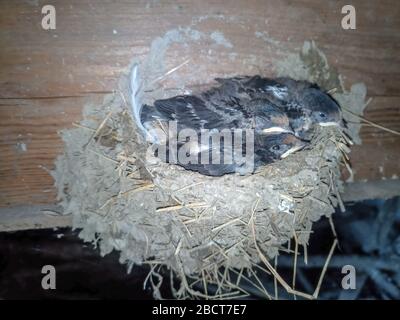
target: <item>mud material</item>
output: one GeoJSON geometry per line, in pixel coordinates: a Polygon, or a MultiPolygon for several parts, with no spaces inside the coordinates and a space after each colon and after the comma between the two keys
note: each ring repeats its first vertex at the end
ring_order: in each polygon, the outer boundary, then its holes
{"type": "MultiPolygon", "coordinates": [[[[127,90],[127,78],[123,75],[119,89],[115,94],[106,96],[103,105],[88,105],[85,109],[82,121],[73,129],[62,132],[65,148],[64,154],[58,158],[53,174],[58,188],[58,196],[66,214],[73,214],[73,227],[81,230],[79,235],[82,239],[99,247],[103,256],[115,249],[120,252],[120,262],[128,264],[128,272],[133,265],[149,264],[152,268],[147,280],[153,285],[155,298],[161,298],[158,289],[162,277],[159,273],[159,266],[166,266],[176,274],[180,281],[172,290],[177,298],[194,297],[207,297],[206,282],[220,285],[218,298],[240,296],[247,294],[232,282],[226,270],[240,274],[251,272],[259,262],[272,259],[282,251],[288,251],[287,241],[294,238],[296,245],[307,246],[313,223],[323,216],[330,216],[341,202],[338,191],[341,185],[339,167],[343,154],[348,152],[343,133],[333,127],[318,128],[310,146],[282,160],[262,168],[250,176],[228,175],[220,177],[208,177],[146,157],[146,144],[137,134],[137,129],[132,121],[127,90]],[[192,284],[199,280],[204,283],[203,292],[195,291],[192,284]]],[[[337,101],[358,113],[362,112],[366,91],[362,84],[353,85],[349,93],[344,89],[338,74],[329,67],[326,58],[313,42],[305,42],[300,52],[287,52],[285,59],[276,62],[275,66],[277,75],[309,80],[328,90],[336,88],[334,96],[337,101]]],[[[177,88],[167,92],[153,84],[168,71],[163,64],[169,45],[185,46],[204,37],[228,49],[234,45],[219,32],[208,35],[192,29],[173,30],[154,41],[147,59],[140,62],[143,87],[141,98],[143,102],[151,103],[156,99],[187,91],[184,84],[187,79],[180,79],[177,72],[173,74],[177,88]]],[[[357,127],[352,125],[347,134],[357,141],[357,127]]]]}

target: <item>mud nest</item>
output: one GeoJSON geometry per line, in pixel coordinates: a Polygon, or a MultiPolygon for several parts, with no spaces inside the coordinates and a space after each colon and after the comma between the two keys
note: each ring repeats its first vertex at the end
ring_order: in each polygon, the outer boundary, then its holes
{"type": "MultiPolygon", "coordinates": [[[[128,271],[135,265],[149,264],[150,272],[144,283],[151,283],[156,298],[161,298],[159,289],[163,280],[161,267],[169,269],[177,281],[170,286],[176,298],[231,298],[247,296],[248,292],[240,286],[240,279],[251,277],[256,280],[251,283],[268,298],[272,298],[259,280],[256,271],[270,275],[289,292],[307,298],[315,298],[315,295],[298,292],[281,278],[271,262],[281,252],[298,253],[300,246],[307,247],[313,223],[323,216],[329,217],[338,205],[343,207],[339,194],[340,184],[340,165],[347,162],[349,140],[343,131],[334,127],[317,127],[309,147],[284,159],[261,168],[252,175],[242,176],[234,174],[217,177],[209,177],[158,161],[151,161],[145,156],[146,146],[132,120],[125,90],[127,86],[126,77],[122,77],[120,89],[105,97],[103,105],[90,105],[85,108],[83,120],[72,129],[64,131],[65,153],[57,159],[54,175],[65,214],[73,214],[73,227],[80,229],[80,238],[100,248],[101,255],[106,255],[114,249],[120,251],[120,262],[128,264],[128,271]],[[211,296],[207,288],[212,285],[217,288],[211,296]],[[287,246],[292,238],[294,246],[287,246]]],[[[151,102],[160,97],[144,93],[144,102],[151,102]]],[[[335,96],[338,101],[351,101],[351,95],[335,96]]],[[[326,72],[319,78],[327,80],[326,72]]]]}
{"type": "MultiPolygon", "coordinates": [[[[152,272],[157,273],[157,266],[162,265],[172,269],[181,281],[181,288],[175,291],[176,297],[197,296],[207,296],[207,292],[195,291],[192,287],[194,279],[202,278],[209,283],[220,284],[221,288],[218,297],[234,292],[244,294],[221,270],[233,270],[238,273],[258,267],[260,262],[267,263],[265,272],[275,273],[268,262],[282,251],[288,251],[287,242],[294,237],[297,245],[307,246],[313,223],[323,216],[330,216],[341,201],[338,191],[339,164],[347,144],[345,137],[338,129],[327,127],[317,129],[309,147],[282,160],[261,168],[252,175],[242,176],[234,174],[217,177],[206,176],[158,161],[146,161],[144,143],[136,135],[137,131],[122,96],[117,93],[108,97],[104,105],[86,110],[85,118],[77,127],[64,133],[65,155],[58,160],[56,180],[65,211],[73,213],[73,227],[81,229],[80,237],[99,246],[103,256],[115,249],[121,252],[120,261],[129,264],[150,264],[152,272]]],[[[153,283],[155,290],[160,283],[153,283]]]]}

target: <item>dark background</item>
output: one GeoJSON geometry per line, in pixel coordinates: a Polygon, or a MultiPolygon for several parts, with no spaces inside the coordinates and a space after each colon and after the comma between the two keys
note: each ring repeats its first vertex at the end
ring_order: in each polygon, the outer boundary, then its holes
{"type": "MultiPolygon", "coordinates": [[[[143,282],[149,271],[147,267],[135,266],[128,275],[127,267],[118,262],[119,254],[115,251],[103,258],[91,244],[85,244],[78,237],[78,230],[73,231],[69,228],[63,228],[0,233],[0,299],[152,299],[152,292],[150,288],[143,289],[143,282]],[[42,277],[41,268],[48,264],[56,268],[56,290],[43,290],[41,286],[42,277]]],[[[381,200],[347,204],[345,213],[337,212],[333,215],[339,243],[323,281],[319,299],[400,299],[400,197],[385,201],[381,200]],[[346,264],[354,265],[356,272],[357,286],[356,290],[342,290],[341,285],[341,267],[346,264]]],[[[310,239],[308,266],[304,266],[303,258],[299,256],[298,263],[296,288],[312,294],[314,290],[327,255],[332,245],[334,238],[328,219],[323,219],[315,224],[315,230],[310,239]]],[[[278,272],[291,284],[293,257],[283,255],[279,257],[278,272]]],[[[164,272],[165,280],[160,292],[164,298],[172,298],[168,278],[169,272],[164,272]]],[[[268,291],[273,294],[273,285],[270,278],[259,275],[268,291]]],[[[254,293],[248,299],[262,298],[260,292],[250,288],[248,283],[240,284],[254,293]]],[[[282,288],[279,293],[280,298],[293,299],[292,295],[286,295],[282,288]]]]}

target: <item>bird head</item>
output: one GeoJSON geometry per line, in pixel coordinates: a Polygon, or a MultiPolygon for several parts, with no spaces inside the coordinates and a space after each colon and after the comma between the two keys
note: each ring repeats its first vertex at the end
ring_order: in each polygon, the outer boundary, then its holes
{"type": "Polygon", "coordinates": [[[259,155],[261,155],[261,158],[265,159],[269,158],[275,160],[282,159],[295,152],[300,150],[305,147],[306,143],[298,138],[292,134],[286,133],[271,135],[263,135],[257,137],[258,151],[259,155]]]}
{"type": "Polygon", "coordinates": [[[301,100],[304,105],[305,109],[310,113],[310,117],[313,123],[316,123],[322,126],[342,126],[343,124],[341,112],[339,105],[329,95],[318,89],[314,88],[309,88],[304,91],[303,96],[301,100]]]}

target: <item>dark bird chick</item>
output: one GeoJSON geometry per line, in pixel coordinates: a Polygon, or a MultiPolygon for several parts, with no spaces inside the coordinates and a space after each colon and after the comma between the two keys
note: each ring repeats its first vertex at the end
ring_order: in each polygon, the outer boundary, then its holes
{"type": "Polygon", "coordinates": [[[195,171],[205,175],[216,176],[221,176],[225,174],[236,173],[243,175],[252,173],[257,169],[268,164],[287,157],[291,154],[304,148],[306,143],[293,135],[288,133],[282,133],[278,134],[256,135],[254,143],[250,149],[251,155],[245,154],[247,150],[245,141],[243,141],[242,148],[236,149],[231,144],[221,143],[216,146],[212,143],[206,144],[195,144],[191,150],[191,156],[195,157],[197,161],[194,163],[186,163],[178,162],[178,164],[188,170],[195,171]],[[216,156],[221,160],[220,164],[210,160],[216,156]],[[200,159],[210,159],[209,163],[206,163],[200,159]]]}
{"type": "Polygon", "coordinates": [[[158,100],[154,102],[154,106],[143,105],[140,112],[140,122],[144,128],[149,130],[154,127],[154,122],[176,121],[178,130],[189,128],[196,130],[206,129],[211,130],[216,129],[220,130],[227,129],[254,129],[256,134],[290,133],[294,133],[289,123],[289,119],[285,113],[266,99],[252,99],[254,100],[226,97],[226,100],[216,101],[208,100],[204,97],[199,97],[192,95],[181,95],[170,98],[158,100]]]}
{"type": "Polygon", "coordinates": [[[272,104],[269,100],[259,98],[251,99],[226,95],[217,99],[212,95],[204,94],[196,95],[182,95],[155,101],[154,106],[141,105],[137,98],[138,85],[133,77],[137,75],[137,69],[133,68],[131,82],[133,115],[138,126],[153,144],[159,144],[163,141],[168,141],[167,154],[164,161],[178,164],[190,170],[197,171],[203,174],[219,176],[228,173],[238,172],[243,173],[251,172],[255,165],[260,166],[282,158],[304,146],[304,143],[294,136],[288,118],[284,112],[272,104]],[[210,157],[215,154],[224,160],[223,162],[215,162],[199,161],[210,157]],[[177,157],[171,142],[177,136],[176,149],[177,157]],[[241,133],[239,147],[235,142],[239,130],[241,133]],[[250,164],[237,159],[242,160],[244,156],[252,159],[250,164]],[[170,127],[174,123],[176,127],[176,133],[171,133],[170,127]],[[211,142],[219,139],[222,143],[216,145],[211,142]],[[244,149],[251,151],[251,155],[244,154],[244,149]],[[187,131],[188,135],[179,136],[182,131],[187,131]],[[202,138],[208,133],[208,138],[202,138]],[[184,153],[184,157],[178,157],[184,153]]]}
{"type": "Polygon", "coordinates": [[[249,76],[224,79],[216,79],[221,83],[220,87],[209,92],[216,98],[221,95],[228,94],[235,97],[246,97],[250,99],[259,98],[267,99],[276,106],[286,113],[289,118],[291,126],[297,136],[303,138],[309,138],[313,125],[318,124],[322,126],[343,126],[340,107],[333,98],[321,90],[317,85],[304,81],[299,81],[287,78],[283,78],[271,79],[258,76],[249,77],[249,76]]]}
{"type": "Polygon", "coordinates": [[[266,163],[270,163],[276,160],[285,158],[291,154],[304,148],[307,144],[306,142],[299,139],[295,136],[287,133],[282,134],[261,136],[255,136],[255,167],[258,168],[266,163]]]}

